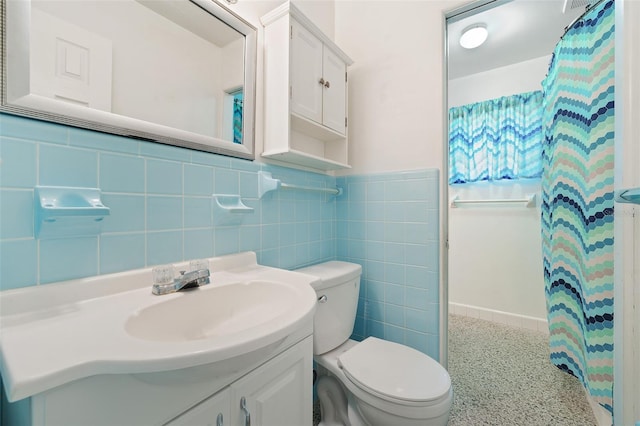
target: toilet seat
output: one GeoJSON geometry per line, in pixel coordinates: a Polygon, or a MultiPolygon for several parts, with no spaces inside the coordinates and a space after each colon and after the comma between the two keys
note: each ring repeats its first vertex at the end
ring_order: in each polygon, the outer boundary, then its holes
{"type": "Polygon", "coordinates": [[[373,337],[369,337],[338,356],[338,365],[353,384],[364,391],[377,396],[382,399],[393,403],[405,405],[428,405],[448,397],[451,386],[450,377],[444,368],[437,362],[425,354],[406,346],[373,337]]]}

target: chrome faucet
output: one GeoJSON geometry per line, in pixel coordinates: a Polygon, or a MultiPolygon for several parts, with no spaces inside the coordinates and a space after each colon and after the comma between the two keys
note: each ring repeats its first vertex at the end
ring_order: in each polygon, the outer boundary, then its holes
{"type": "Polygon", "coordinates": [[[198,269],[190,272],[180,271],[181,276],[174,278],[172,282],[162,284],[154,283],[152,287],[152,293],[156,295],[160,295],[172,293],[179,291],[197,287],[211,283],[210,282],[210,273],[209,269],[198,269]]]}

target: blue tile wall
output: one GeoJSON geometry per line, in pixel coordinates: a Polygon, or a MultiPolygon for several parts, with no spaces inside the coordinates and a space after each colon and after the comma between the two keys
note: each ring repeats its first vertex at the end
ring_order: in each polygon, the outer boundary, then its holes
{"type": "Polygon", "coordinates": [[[121,271],[159,264],[253,250],[262,264],[289,269],[334,259],[356,262],[364,267],[354,338],[361,339],[369,335],[407,344],[438,359],[439,263],[438,170],[429,170],[358,176],[334,177],[142,141],[4,114],[0,114],[0,290],[4,290],[121,271]],[[100,187],[104,203],[112,209],[99,236],[40,240],[34,237],[34,189],[35,185],[100,187]],[[236,226],[214,226],[211,198],[212,193],[240,194],[244,203],[255,210],[236,226]],[[338,197],[309,192],[281,190],[268,193],[258,200],[258,173],[261,169],[284,181],[308,186],[343,187],[344,193],[338,197]]]}
{"type": "Polygon", "coordinates": [[[353,338],[360,340],[368,336],[373,336],[408,345],[428,354],[435,359],[439,358],[439,171],[434,169],[373,175],[339,177],[336,184],[344,189],[344,194],[337,198],[337,255],[338,259],[362,264],[363,270],[358,309],[353,338]]]}
{"type": "Polygon", "coordinates": [[[226,254],[249,250],[257,252],[260,263],[283,268],[295,268],[336,258],[336,197],[320,194],[283,190],[269,193],[259,200],[257,171],[264,170],[283,181],[325,187],[336,187],[336,177],[288,169],[223,156],[142,141],[0,113],[0,289],[4,290],[132,269],[158,264],[226,254]],[[34,238],[34,189],[35,185],[101,187],[104,204],[111,208],[111,214],[104,221],[101,235],[95,237],[42,240],[34,238]],[[211,198],[212,193],[240,194],[245,204],[256,209],[237,226],[214,226],[211,198]]]}

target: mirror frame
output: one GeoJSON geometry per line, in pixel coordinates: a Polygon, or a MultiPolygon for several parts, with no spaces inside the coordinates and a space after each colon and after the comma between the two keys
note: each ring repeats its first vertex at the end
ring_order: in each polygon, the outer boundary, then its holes
{"type": "Polygon", "coordinates": [[[257,52],[257,31],[255,27],[225,7],[216,0],[184,0],[192,3],[234,29],[245,37],[244,59],[244,91],[242,145],[224,140],[116,114],[71,104],[30,93],[30,18],[31,0],[1,0],[0,12],[2,19],[2,30],[0,36],[1,71],[2,75],[0,99],[0,112],[42,120],[124,136],[137,139],[252,160],[255,160],[255,115],[257,52]]]}

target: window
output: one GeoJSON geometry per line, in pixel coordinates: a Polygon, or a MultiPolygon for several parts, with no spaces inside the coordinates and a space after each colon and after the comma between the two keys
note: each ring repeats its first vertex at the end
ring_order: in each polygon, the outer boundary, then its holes
{"type": "Polygon", "coordinates": [[[541,158],[543,137],[542,132],[542,91],[535,91],[485,101],[449,109],[449,141],[450,159],[449,184],[455,184],[483,181],[540,177],[542,170],[541,158]]]}

